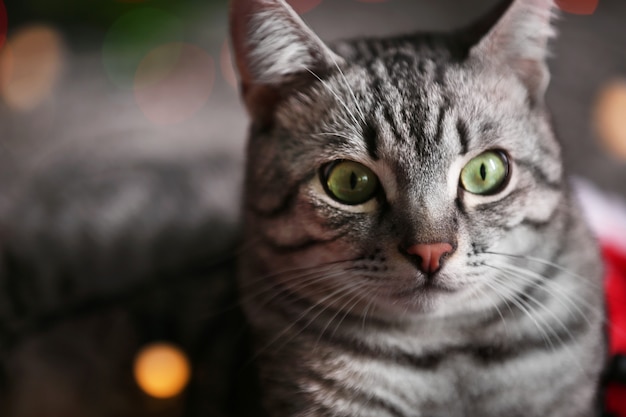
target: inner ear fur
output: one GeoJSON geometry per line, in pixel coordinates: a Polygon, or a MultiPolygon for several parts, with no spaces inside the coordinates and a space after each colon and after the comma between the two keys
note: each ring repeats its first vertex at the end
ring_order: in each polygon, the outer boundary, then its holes
{"type": "Polygon", "coordinates": [[[230,0],[230,23],[231,37],[236,65],[241,79],[241,90],[245,104],[255,123],[268,123],[278,103],[295,90],[324,76],[337,66],[343,64],[343,60],[328,48],[320,38],[307,26],[293,9],[283,0],[230,0]]]}

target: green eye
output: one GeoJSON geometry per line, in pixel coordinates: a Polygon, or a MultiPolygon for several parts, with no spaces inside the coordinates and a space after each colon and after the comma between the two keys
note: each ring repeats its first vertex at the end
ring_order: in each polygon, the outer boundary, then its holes
{"type": "Polygon", "coordinates": [[[497,151],[488,151],[471,160],[463,169],[461,173],[460,182],[461,186],[467,191],[474,194],[483,195],[487,195],[494,194],[500,190],[508,177],[509,171],[509,166],[508,161],[504,153],[497,151]]]}
{"type": "Polygon", "coordinates": [[[379,182],[377,177],[370,169],[363,165],[352,161],[341,161],[330,164],[325,170],[323,181],[327,192],[330,196],[341,203],[349,205],[356,205],[364,203],[371,199],[377,191],[379,182]]]}

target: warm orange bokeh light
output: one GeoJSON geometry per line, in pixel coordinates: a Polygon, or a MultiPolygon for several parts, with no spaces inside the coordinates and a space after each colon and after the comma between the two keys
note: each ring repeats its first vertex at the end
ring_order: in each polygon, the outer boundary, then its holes
{"type": "Polygon", "coordinates": [[[44,26],[30,26],[22,29],[15,33],[0,53],[0,91],[3,99],[10,108],[20,111],[28,111],[36,107],[49,96],[60,77],[63,61],[63,49],[60,35],[54,29],[44,26]]]}
{"type": "Polygon", "coordinates": [[[594,122],[596,130],[601,140],[605,147],[613,156],[626,160],[626,80],[617,80],[607,84],[600,92],[595,106],[594,117],[594,122]]]}
{"type": "Polygon", "coordinates": [[[142,390],[153,397],[165,399],[174,397],[180,394],[188,384],[191,373],[190,364],[185,354],[177,347],[171,344],[163,342],[158,342],[146,346],[135,356],[134,373],[135,379],[142,390]]]}

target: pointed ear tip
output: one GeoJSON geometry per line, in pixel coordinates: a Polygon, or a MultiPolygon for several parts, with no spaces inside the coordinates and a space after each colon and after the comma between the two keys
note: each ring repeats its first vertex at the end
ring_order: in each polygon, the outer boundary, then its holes
{"type": "Polygon", "coordinates": [[[541,38],[548,39],[554,37],[556,32],[552,24],[553,20],[558,16],[559,9],[555,0],[500,0],[493,5],[484,15],[464,30],[470,45],[473,47],[489,41],[489,39],[498,38],[497,33],[510,33],[513,31],[524,31],[524,28],[534,27],[537,31],[537,39],[541,38]],[[528,25],[520,25],[517,23],[523,20],[530,22],[528,25]]]}

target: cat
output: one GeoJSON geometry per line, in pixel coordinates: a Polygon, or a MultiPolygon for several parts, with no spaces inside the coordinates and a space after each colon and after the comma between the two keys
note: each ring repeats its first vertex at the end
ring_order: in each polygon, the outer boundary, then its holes
{"type": "MultiPolygon", "coordinates": [[[[489,220],[470,203],[479,197],[461,193],[458,200],[467,211],[451,231],[434,227],[414,232],[435,236],[462,231],[456,241],[428,247],[410,243],[399,253],[394,235],[417,227],[427,206],[410,209],[425,196],[411,185],[420,180],[440,215],[451,212],[444,195],[438,194],[437,160],[454,171],[445,147],[454,140],[459,108],[467,118],[468,157],[477,153],[476,122],[487,116],[499,116],[484,133],[500,144],[498,130],[534,127],[548,129],[541,96],[532,81],[541,79],[518,74],[526,89],[520,89],[512,70],[494,71],[511,96],[485,101],[481,94],[493,89],[464,63],[481,61],[462,47],[479,43],[504,11],[504,5],[466,35],[421,35],[423,51],[448,50],[448,59],[438,53],[424,60],[423,76],[392,77],[385,65],[368,70],[359,63],[365,56],[407,51],[397,66],[409,65],[415,53],[410,36],[382,41],[366,40],[336,43],[333,53],[279,1],[233,2],[240,19],[258,11],[276,25],[264,26],[273,32],[287,16],[288,38],[275,34],[290,56],[268,62],[274,78],[244,77],[245,97],[253,116],[246,204],[248,221],[245,245],[238,249],[239,160],[195,149],[190,157],[147,155],[129,136],[150,137],[156,133],[122,129],[118,102],[106,101],[109,85],[96,90],[101,96],[86,105],[84,91],[94,91],[92,83],[77,83],[75,73],[64,88],[84,92],[51,105],[58,115],[37,126],[38,114],[16,117],[2,108],[2,148],[20,152],[18,165],[1,163],[0,224],[0,415],[4,417],[79,416],[259,416],[253,362],[263,362],[266,412],[271,415],[446,415],[490,415],[468,406],[492,406],[502,387],[501,408],[511,414],[537,415],[541,394],[523,403],[525,388],[507,390],[508,379],[485,383],[490,368],[500,377],[529,375],[515,368],[514,356],[555,352],[555,367],[564,362],[573,369],[548,370],[549,389],[538,376],[532,382],[536,390],[567,403],[578,383],[576,367],[589,375],[571,408],[588,406],[603,356],[603,341],[598,338],[602,305],[596,288],[599,276],[595,247],[580,221],[557,159],[559,151],[551,133],[529,134],[548,154],[535,156],[535,143],[524,144],[529,166],[513,160],[508,187],[527,185],[531,198],[518,194],[515,207],[501,207],[494,193],[489,220]],[[553,278],[548,289],[520,295],[481,291],[473,309],[455,299],[448,304],[461,312],[445,311],[435,304],[436,287],[410,305],[399,304],[411,289],[398,282],[398,296],[371,279],[419,277],[419,267],[450,272],[463,248],[472,253],[472,269],[495,281],[494,268],[513,269],[507,279],[527,283],[539,273],[553,278]],[[194,360],[192,379],[184,395],[168,402],[152,399],[142,393],[131,376],[133,358],[142,345],[161,338],[175,342],[194,360]],[[317,181],[319,175],[334,177],[343,172],[344,185],[361,180],[359,191],[378,195],[366,204],[347,205],[326,197],[332,191],[351,199],[339,182],[317,181]],[[240,255],[242,301],[256,330],[256,358],[248,358],[247,332],[233,283],[235,253],[240,255]],[[438,124],[436,92],[426,89],[430,72],[461,87],[453,97],[438,124]],[[513,232],[541,236],[517,242],[538,247],[513,253],[526,259],[487,254],[503,247],[489,246],[493,239],[510,243],[513,232]],[[527,230],[514,230],[519,215],[551,209],[553,202],[559,209],[548,222],[526,221],[527,230]],[[327,243],[329,250],[315,254],[313,237],[337,231],[352,239],[327,243]],[[370,165],[369,148],[384,167],[334,163],[340,149],[347,163],[358,149],[365,165],[370,165]],[[417,403],[419,394],[441,392],[440,401],[406,410],[405,392],[417,403]],[[438,135],[444,147],[405,148],[411,134],[426,140],[438,135]],[[532,108],[515,104],[515,94],[536,91],[532,108]],[[70,143],[54,152],[58,140],[82,136],[99,146],[70,143]],[[394,135],[384,117],[397,121],[399,144],[385,145],[394,135]],[[362,259],[347,266],[333,261],[356,251],[362,259]],[[292,288],[298,278],[318,307],[292,288]],[[290,72],[289,66],[301,64],[309,59],[309,71],[290,72]],[[302,199],[309,183],[312,198],[323,197],[320,204],[302,199]],[[351,282],[321,280],[342,279],[346,267],[353,271],[351,282]],[[425,263],[415,253],[442,253],[425,263]],[[333,373],[313,373],[313,366],[330,366],[333,373]],[[547,190],[540,184],[553,177],[560,183],[547,190]],[[385,114],[391,99],[403,111],[385,114]],[[291,108],[286,93],[306,104],[291,108]],[[113,137],[127,147],[111,153],[113,137]],[[339,384],[347,372],[354,374],[347,388],[339,384]],[[90,109],[89,115],[67,116],[78,108],[90,109]],[[297,240],[300,248],[271,244],[297,240]],[[297,131],[308,143],[289,142],[297,131]],[[381,215],[373,225],[366,220],[373,211],[381,215]],[[565,241],[555,253],[553,235],[565,241]],[[428,386],[415,388],[426,371],[428,386]],[[343,407],[335,399],[342,394],[350,398],[343,407]],[[380,79],[378,92],[371,93],[370,84],[380,79]],[[39,159],[25,168],[22,158],[39,159]],[[509,121],[511,111],[526,119],[509,121]],[[410,89],[425,92],[422,102],[410,89]],[[467,250],[470,233],[477,245],[467,250]],[[524,197],[546,205],[535,208],[524,197]],[[345,293],[337,293],[334,285],[345,285],[345,293]],[[283,124],[271,127],[279,113],[283,124]],[[505,217],[511,224],[494,228],[505,217]],[[289,146],[271,147],[279,139],[289,146]],[[369,123],[359,124],[361,111],[369,123]],[[409,126],[410,118],[425,122],[409,126]],[[397,90],[400,80],[409,88],[397,90]],[[353,178],[352,167],[363,175],[353,178]]],[[[501,146],[487,156],[502,169],[519,150],[501,146]]],[[[167,143],[179,151],[184,133],[177,129],[167,143]]],[[[271,43],[263,56],[282,57],[271,43]]],[[[240,69],[252,68],[239,48],[240,69]]]]}
{"type": "Polygon", "coordinates": [[[553,131],[543,96],[550,80],[546,60],[556,6],[552,0],[503,0],[474,25],[451,33],[422,33],[377,39],[360,38],[326,45],[283,0],[230,0],[231,37],[241,81],[242,98],[251,119],[243,201],[245,255],[239,258],[239,286],[246,317],[252,327],[265,407],[271,416],[570,417],[599,415],[600,378],[606,355],[603,321],[602,269],[598,250],[572,196],[561,161],[561,149],[553,131]]]}

